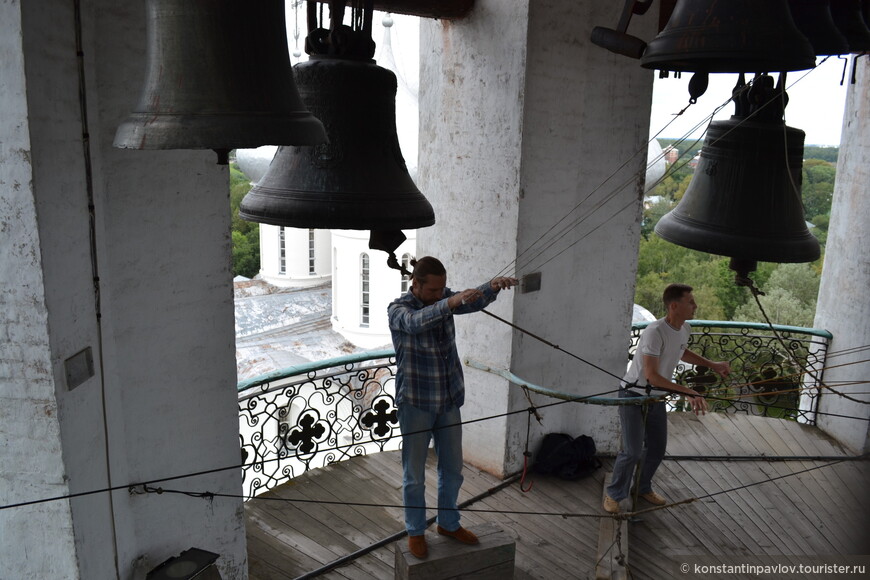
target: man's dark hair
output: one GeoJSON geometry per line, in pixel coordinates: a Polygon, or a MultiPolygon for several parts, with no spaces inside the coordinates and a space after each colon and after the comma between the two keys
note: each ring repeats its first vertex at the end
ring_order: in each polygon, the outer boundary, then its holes
{"type": "Polygon", "coordinates": [[[692,292],[693,288],[689,285],[677,283],[674,283],[667,286],[664,291],[662,298],[666,310],[670,303],[678,301],[687,293],[692,292]]]}
{"type": "Polygon", "coordinates": [[[413,268],[413,278],[417,280],[421,283],[425,283],[426,279],[429,275],[441,276],[446,275],[446,270],[442,263],[436,258],[430,256],[426,256],[417,260],[413,259],[409,262],[413,268]]]}

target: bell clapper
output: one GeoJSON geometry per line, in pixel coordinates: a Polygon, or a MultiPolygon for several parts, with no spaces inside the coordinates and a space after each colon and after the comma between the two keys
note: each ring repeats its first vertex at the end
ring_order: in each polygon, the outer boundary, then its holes
{"type": "Polygon", "coordinates": [[[755,296],[766,295],[754,285],[754,281],[748,275],[757,269],[757,261],[748,259],[732,258],[729,264],[729,268],[735,271],[735,282],[736,286],[747,287],[755,296]]]}

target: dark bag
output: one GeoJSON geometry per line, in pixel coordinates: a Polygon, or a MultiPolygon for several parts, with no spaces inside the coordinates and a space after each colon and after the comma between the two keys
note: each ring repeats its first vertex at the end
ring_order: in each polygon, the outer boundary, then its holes
{"type": "Polygon", "coordinates": [[[566,480],[576,480],[590,475],[602,465],[599,459],[595,456],[596,450],[594,440],[586,435],[581,435],[575,438],[567,434],[561,433],[550,433],[545,436],[536,455],[532,469],[533,473],[553,475],[566,480]]]}

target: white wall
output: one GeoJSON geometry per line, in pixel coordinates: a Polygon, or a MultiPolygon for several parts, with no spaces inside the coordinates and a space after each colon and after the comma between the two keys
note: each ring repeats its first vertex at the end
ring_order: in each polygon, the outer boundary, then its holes
{"type": "MultiPolygon", "coordinates": [[[[857,58],[856,84],[849,85],[840,146],[834,195],[823,270],[814,326],[830,331],[834,337],[829,346],[829,353],[870,345],[870,301],[867,296],[870,285],[870,256],[866,250],[870,245],[870,126],[870,58],[857,58]]],[[[857,453],[870,451],[870,406],[822,390],[819,411],[855,418],[818,415],[816,424],[857,453]]],[[[870,402],[870,396],[855,393],[868,391],[865,384],[839,386],[841,382],[864,382],[870,373],[870,365],[866,361],[866,350],[850,354],[844,354],[828,359],[828,366],[836,366],[825,371],[823,381],[852,398],[870,402]]]]}
{"type": "Polygon", "coordinates": [[[280,227],[266,224],[259,224],[261,265],[260,274],[265,281],[280,287],[306,287],[328,282],[331,277],[331,230],[314,230],[314,240],[315,272],[310,274],[309,259],[309,230],[300,228],[284,228],[285,242],[285,273],[280,273],[280,227]]]}
{"type": "MultiPolygon", "coordinates": [[[[539,334],[564,349],[620,377],[624,372],[633,305],[641,208],[646,168],[649,115],[654,72],[641,68],[638,61],[608,52],[589,41],[593,26],[615,27],[622,6],[590,0],[574,3],[554,0],[531,3],[524,121],[519,234],[519,252],[536,249],[519,257],[519,273],[542,272],[541,292],[518,295],[515,307],[517,324],[539,334]],[[560,228],[573,223],[569,233],[536,258],[539,237],[558,222],[560,228]]],[[[516,374],[571,394],[590,395],[617,388],[619,380],[546,345],[515,334],[513,365],[516,374]]],[[[561,430],[575,435],[583,433],[593,436],[600,451],[615,452],[619,444],[617,409],[570,403],[548,410],[542,432],[561,430]]],[[[629,32],[645,39],[654,37],[657,17],[655,9],[643,17],[635,17],[629,32]]]]}
{"type": "MultiPolygon", "coordinates": [[[[20,2],[0,3],[0,68],[3,80],[0,84],[0,245],[0,357],[0,506],[68,494],[70,489],[64,470],[56,394],[56,380],[50,347],[49,324],[37,214],[28,111],[20,2]]],[[[68,501],[55,501],[0,511],[0,560],[3,570],[0,575],[22,579],[77,578],[70,505],[68,501]]]]}
{"type": "MultiPolygon", "coordinates": [[[[144,80],[144,0],[123,5],[103,0],[83,5],[82,28],[87,124],[80,114],[73,3],[53,1],[23,5],[23,37],[27,109],[22,108],[20,69],[10,85],[17,91],[3,115],[3,133],[16,136],[16,150],[5,154],[2,171],[22,187],[0,189],[2,204],[14,206],[15,228],[1,228],[4,245],[18,249],[18,256],[2,263],[4,289],[13,286],[15,320],[3,326],[18,349],[8,364],[14,381],[1,387],[12,394],[17,408],[0,429],[20,436],[0,448],[3,478],[11,472],[17,485],[3,488],[4,500],[26,500],[120,486],[120,490],[3,513],[2,574],[16,578],[140,578],[164,560],[194,546],[217,553],[224,580],[247,577],[242,500],[232,499],[201,500],[172,494],[129,495],[125,485],[239,464],[227,167],[216,166],[214,152],[117,150],[111,146],[117,124],[132,110],[144,80]],[[96,375],[69,391],[63,361],[87,346],[94,353],[96,375]],[[93,228],[89,218],[89,177],[92,184],[93,228]],[[95,294],[92,258],[96,260],[99,294],[95,294]]],[[[169,489],[241,493],[241,473],[231,470],[157,484],[169,489]]],[[[22,38],[14,33],[16,5],[3,4],[3,41],[22,38]]],[[[3,55],[3,85],[21,55],[21,47],[3,55]]]]}
{"type": "MultiPolygon", "coordinates": [[[[359,230],[332,230],[333,278],[333,304],[332,327],[355,345],[365,349],[371,349],[383,347],[392,348],[392,343],[388,325],[387,310],[388,304],[401,295],[401,274],[397,270],[389,268],[386,263],[388,256],[384,251],[368,249],[369,231],[359,230]],[[361,303],[361,256],[365,252],[369,257],[369,276],[370,288],[369,321],[367,327],[362,324],[361,303]]],[[[401,260],[403,253],[415,258],[416,230],[405,230],[406,239],[396,251],[397,259],[401,260]]]]}
{"type": "MultiPolygon", "coordinates": [[[[532,294],[506,293],[490,310],[618,374],[624,369],[632,307],[649,108],[642,104],[651,93],[653,76],[636,62],[593,46],[588,38],[594,25],[615,26],[622,6],[590,0],[577,2],[480,0],[469,17],[457,22],[422,22],[421,37],[421,129],[420,188],[435,207],[436,226],[419,231],[418,253],[436,255],[446,264],[449,284],[456,289],[476,285],[504,270],[521,275],[542,271],[542,289],[532,294]],[[582,212],[595,212],[565,240],[566,244],[585,238],[553,261],[512,268],[513,259],[580,203],[582,212]],[[610,185],[586,200],[587,194],[635,153],[639,152],[610,185]],[[627,183],[607,202],[614,183],[627,183]]],[[[580,395],[616,387],[616,381],[481,314],[458,320],[459,352],[498,367],[509,367],[528,380],[580,395]]],[[[521,469],[527,417],[522,413],[507,419],[490,420],[466,426],[466,435],[477,444],[466,450],[466,459],[496,474],[521,469]]],[[[547,412],[544,427],[534,427],[532,450],[543,430],[593,434],[601,450],[614,451],[617,443],[617,413],[575,404],[547,412]]],[[[528,406],[520,392],[503,381],[476,371],[466,370],[467,401],[463,419],[494,415],[528,406]]],[[[651,36],[655,18],[647,18],[646,26],[651,36]]]]}
{"type": "MultiPolygon", "coordinates": [[[[522,112],[525,77],[528,2],[524,0],[479,0],[471,14],[461,21],[421,21],[420,118],[420,152],[418,185],[435,209],[436,225],[418,232],[418,254],[438,257],[447,269],[448,285],[456,291],[484,283],[515,257],[520,188],[522,112]]],[[[474,356],[494,366],[509,367],[511,359],[511,329],[480,313],[457,318],[457,337],[460,356],[474,356]]],[[[466,425],[465,440],[476,444],[465,448],[465,459],[495,474],[505,472],[505,445],[509,434],[505,418],[466,425]]],[[[506,381],[466,368],[466,403],[463,409],[463,420],[503,413],[512,408],[506,381]]],[[[502,317],[512,318],[513,290],[500,297],[489,309],[502,317]]]]}

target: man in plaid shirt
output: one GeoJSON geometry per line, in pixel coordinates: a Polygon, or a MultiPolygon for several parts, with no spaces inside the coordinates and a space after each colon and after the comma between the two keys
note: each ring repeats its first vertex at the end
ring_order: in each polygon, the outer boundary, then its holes
{"type": "Polygon", "coordinates": [[[424,534],[426,527],[425,494],[425,465],[430,439],[434,438],[439,474],[437,532],[467,544],[478,544],[477,536],[460,525],[457,504],[458,494],[463,480],[462,435],[460,408],[464,401],[464,378],[455,342],[454,315],[479,311],[495,300],[500,290],[517,285],[517,279],[506,277],[496,278],[476,288],[455,292],[446,287],[446,270],[440,261],[432,257],[426,257],[411,262],[413,269],[411,290],[388,306],[389,324],[397,360],[396,401],[403,440],[402,456],[403,468],[403,496],[406,528],[409,536],[409,549],[414,556],[424,559],[428,552],[424,534]]]}

